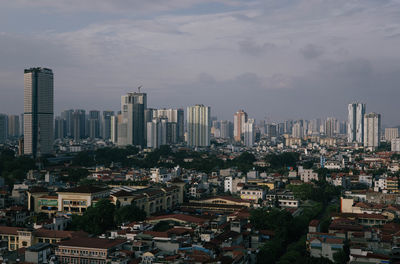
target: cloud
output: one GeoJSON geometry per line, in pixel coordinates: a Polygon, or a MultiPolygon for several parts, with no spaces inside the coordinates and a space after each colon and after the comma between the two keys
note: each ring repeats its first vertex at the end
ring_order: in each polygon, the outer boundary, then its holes
{"type": "Polygon", "coordinates": [[[147,14],[157,12],[162,12],[186,9],[197,5],[211,3],[218,3],[230,6],[235,6],[241,3],[240,1],[234,0],[167,0],[169,1],[161,0],[153,0],[149,1],[135,0],[87,0],[83,1],[79,0],[59,0],[55,1],[51,0],[38,0],[32,1],[28,0],[0,1],[5,6],[16,8],[40,8],[43,10],[54,12],[70,12],[68,13],[77,12],[87,12],[120,13],[143,14],[147,14]]]}
{"type": "Polygon", "coordinates": [[[276,45],[275,45],[271,43],[264,43],[260,45],[251,40],[245,40],[239,42],[239,48],[241,52],[254,56],[264,55],[266,53],[276,48],[276,45]]]}
{"type": "Polygon", "coordinates": [[[400,56],[397,51],[400,44],[400,38],[395,37],[400,31],[399,14],[400,4],[394,0],[378,1],[326,1],[322,0],[242,1],[220,0],[217,10],[211,1],[189,0],[121,1],[92,0],[84,1],[17,0],[13,1],[2,1],[2,12],[12,11],[16,14],[12,25],[2,23],[0,27],[0,86],[2,93],[0,104],[0,111],[22,111],[22,99],[15,103],[8,103],[20,97],[22,92],[22,71],[25,67],[41,65],[53,68],[56,76],[56,111],[71,107],[107,109],[118,109],[121,95],[143,84],[151,106],[184,106],[195,103],[211,104],[214,114],[228,119],[238,107],[246,109],[258,119],[263,117],[267,111],[271,117],[277,119],[295,117],[303,118],[333,115],[344,118],[347,102],[354,100],[365,100],[371,109],[382,113],[388,122],[400,123],[399,117],[390,113],[397,104],[400,56]],[[70,17],[83,19],[73,27],[57,24],[58,20],[41,18],[51,26],[38,28],[24,17],[33,10],[58,15],[64,19],[70,17]],[[17,23],[24,24],[17,28],[17,23]]]}
{"type": "Polygon", "coordinates": [[[303,58],[310,60],[320,57],[323,53],[323,48],[312,44],[309,44],[300,50],[301,54],[305,57],[303,58]]]}

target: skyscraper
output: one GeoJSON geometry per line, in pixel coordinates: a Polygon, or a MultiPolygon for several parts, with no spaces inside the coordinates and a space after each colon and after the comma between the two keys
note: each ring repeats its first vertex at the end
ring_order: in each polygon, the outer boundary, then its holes
{"type": "Polygon", "coordinates": [[[336,127],[338,123],[338,121],[337,119],[332,117],[328,117],[325,122],[325,135],[328,137],[334,137],[336,134],[337,129],[336,127]]]}
{"type": "Polygon", "coordinates": [[[86,132],[85,134],[86,128],[86,111],[82,109],[75,109],[72,115],[72,126],[73,130],[72,132],[72,136],[75,141],[79,141],[80,139],[84,139],[86,136],[86,132]]]}
{"type": "Polygon", "coordinates": [[[122,118],[121,122],[118,126],[118,145],[122,146],[127,145],[144,146],[145,142],[145,117],[144,113],[147,108],[147,97],[146,93],[140,93],[134,92],[128,94],[121,97],[121,110],[122,118]]]}
{"type": "Polygon", "coordinates": [[[61,113],[61,117],[65,120],[66,124],[65,122],[66,137],[72,138],[74,133],[73,122],[73,116],[74,110],[72,109],[68,110],[66,110],[62,112],[61,113]]]}
{"type": "Polygon", "coordinates": [[[32,68],[24,70],[24,154],[32,155],[35,157],[47,154],[52,153],[53,149],[54,134],[53,131],[54,127],[53,123],[54,115],[54,86],[53,73],[51,69],[43,68],[32,68]]]}
{"type": "Polygon", "coordinates": [[[298,122],[297,120],[297,122],[293,124],[292,129],[292,137],[297,138],[303,138],[304,134],[303,124],[300,119],[298,122]]]}
{"type": "Polygon", "coordinates": [[[234,114],[234,139],[236,142],[240,142],[242,138],[244,130],[244,125],[247,121],[248,117],[247,113],[242,110],[240,110],[234,114]]]}
{"type": "Polygon", "coordinates": [[[221,122],[220,120],[220,137],[224,139],[230,139],[232,135],[232,123],[230,121],[226,120],[222,120],[221,122]]]}
{"type": "Polygon", "coordinates": [[[3,114],[0,114],[0,144],[6,143],[5,142],[8,136],[8,123],[7,119],[8,119],[7,115],[3,114]]]}
{"type": "Polygon", "coordinates": [[[361,103],[352,103],[348,105],[348,127],[347,131],[348,137],[348,142],[353,142],[362,143],[364,139],[364,122],[365,108],[366,110],[365,104],[361,103]]]}
{"type": "Polygon", "coordinates": [[[110,138],[112,143],[117,144],[118,142],[118,120],[121,115],[120,113],[116,116],[111,116],[111,125],[110,138]]]}
{"type": "Polygon", "coordinates": [[[162,145],[163,145],[167,144],[167,133],[168,119],[165,117],[161,117],[159,118],[155,118],[150,122],[147,123],[147,147],[152,148],[158,148],[162,145]]]}
{"type": "Polygon", "coordinates": [[[153,109],[152,113],[152,117],[165,117],[167,118],[169,123],[176,123],[177,129],[177,137],[179,142],[185,141],[184,140],[184,110],[182,109],[167,109],[163,108],[165,109],[153,109]]]}
{"type": "Polygon", "coordinates": [[[254,145],[255,141],[255,121],[253,118],[249,118],[247,122],[244,125],[244,143],[247,147],[251,147],[254,145]]]}
{"type": "Polygon", "coordinates": [[[62,139],[66,137],[66,120],[61,117],[56,117],[55,120],[55,128],[54,132],[55,136],[55,139],[62,139]]]}
{"type": "Polygon", "coordinates": [[[369,113],[364,116],[364,147],[370,148],[374,148],[379,147],[380,143],[381,133],[381,115],[376,113],[369,113]]]}
{"type": "Polygon", "coordinates": [[[111,117],[114,116],[114,111],[103,111],[102,121],[101,130],[101,137],[106,140],[111,138],[111,117]]]}
{"type": "Polygon", "coordinates": [[[88,118],[89,126],[89,132],[88,134],[90,139],[100,138],[100,111],[96,110],[92,110],[90,111],[89,112],[89,120],[88,118]]]}
{"type": "Polygon", "coordinates": [[[8,136],[11,137],[16,138],[20,136],[20,127],[19,116],[17,115],[9,115],[8,118],[8,136]]]}
{"type": "Polygon", "coordinates": [[[207,106],[201,105],[194,105],[196,106],[191,106],[187,108],[187,123],[188,143],[187,141],[188,146],[195,146],[193,147],[202,146],[210,146],[210,133],[211,125],[210,121],[211,115],[211,108],[207,106]]]}
{"type": "Polygon", "coordinates": [[[393,139],[398,138],[399,136],[399,130],[396,126],[396,128],[385,128],[385,140],[389,142],[393,139]]]}

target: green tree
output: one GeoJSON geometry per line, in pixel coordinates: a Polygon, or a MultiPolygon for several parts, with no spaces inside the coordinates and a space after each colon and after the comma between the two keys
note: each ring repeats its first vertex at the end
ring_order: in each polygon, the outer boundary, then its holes
{"type": "Polygon", "coordinates": [[[127,206],[123,206],[118,208],[115,213],[115,221],[117,225],[121,224],[125,222],[142,221],[146,219],[146,212],[143,210],[134,205],[129,205],[127,206]]]}
{"type": "Polygon", "coordinates": [[[335,264],[347,263],[348,259],[349,259],[347,254],[346,254],[344,250],[341,250],[339,251],[335,253],[334,253],[333,257],[334,261],[335,264]]]}
{"type": "Polygon", "coordinates": [[[158,222],[155,226],[154,224],[153,231],[161,232],[164,232],[170,229],[173,225],[171,225],[171,223],[167,221],[162,221],[158,222]]]}
{"type": "Polygon", "coordinates": [[[75,230],[83,230],[91,234],[95,234],[96,235],[104,233],[106,231],[115,227],[114,216],[115,207],[110,201],[106,199],[102,199],[93,206],[89,207],[86,212],[84,212],[82,216],[74,215],[71,224],[71,228],[75,230]]]}

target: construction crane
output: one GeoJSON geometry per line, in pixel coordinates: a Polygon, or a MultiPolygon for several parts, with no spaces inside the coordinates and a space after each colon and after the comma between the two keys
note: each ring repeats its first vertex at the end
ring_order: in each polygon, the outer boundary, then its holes
{"type": "Polygon", "coordinates": [[[138,88],[137,87],[139,94],[142,87],[142,85],[141,84],[138,88]]]}

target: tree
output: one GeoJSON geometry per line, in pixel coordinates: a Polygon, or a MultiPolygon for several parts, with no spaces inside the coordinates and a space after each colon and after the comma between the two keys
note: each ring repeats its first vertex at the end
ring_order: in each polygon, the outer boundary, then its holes
{"type": "Polygon", "coordinates": [[[347,254],[346,254],[344,250],[341,250],[333,254],[334,263],[340,264],[343,263],[347,263],[348,259],[349,259],[347,254]]]}
{"type": "Polygon", "coordinates": [[[69,168],[67,172],[68,172],[68,180],[75,182],[79,182],[79,181],[84,179],[89,175],[89,171],[87,169],[83,168],[76,168],[78,169],[69,168]]]}
{"type": "Polygon", "coordinates": [[[71,228],[75,230],[83,230],[91,234],[95,234],[96,235],[101,234],[110,229],[115,227],[114,216],[115,207],[110,201],[106,199],[102,199],[93,206],[89,207],[86,212],[84,212],[82,216],[75,215],[72,217],[71,228]]]}
{"type": "Polygon", "coordinates": [[[127,206],[122,206],[117,209],[115,215],[115,221],[117,225],[121,224],[125,222],[142,221],[146,219],[146,212],[143,210],[134,205],[129,205],[127,206]]]}
{"type": "Polygon", "coordinates": [[[81,166],[94,166],[95,164],[93,153],[91,153],[87,151],[83,151],[78,153],[77,154],[73,159],[72,162],[74,165],[81,166]]]}
{"type": "Polygon", "coordinates": [[[170,229],[171,228],[171,224],[167,221],[162,221],[158,222],[155,226],[154,224],[153,231],[161,232],[164,232],[170,229]]]}

